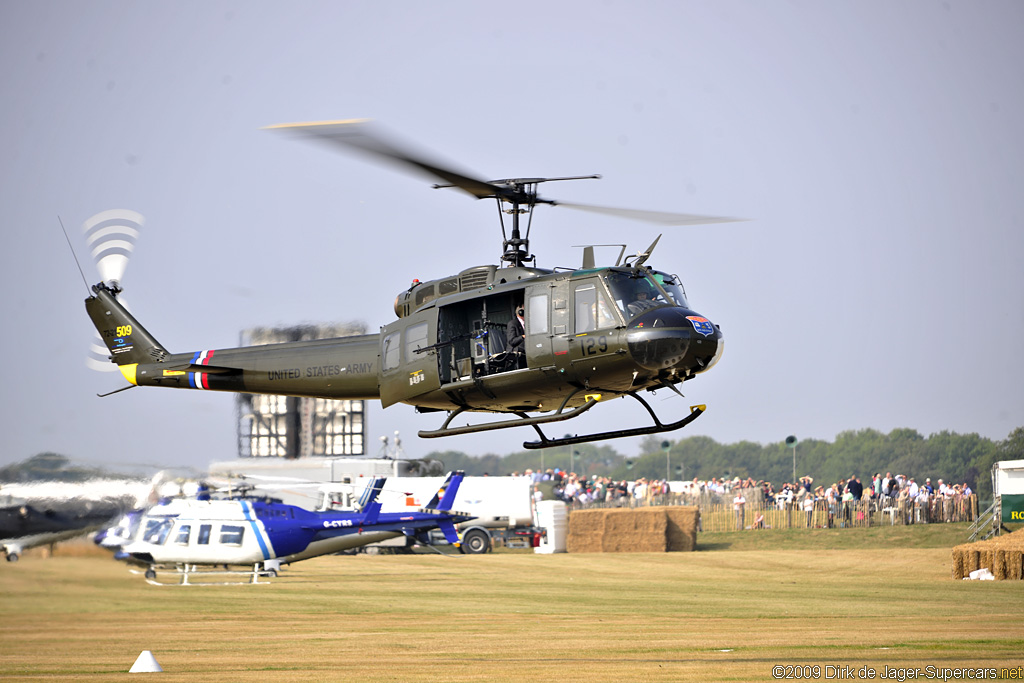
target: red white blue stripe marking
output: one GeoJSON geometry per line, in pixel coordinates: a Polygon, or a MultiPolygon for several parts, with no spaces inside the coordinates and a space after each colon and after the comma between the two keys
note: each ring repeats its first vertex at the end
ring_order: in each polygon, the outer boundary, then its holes
{"type": "MultiPolygon", "coordinates": [[[[208,373],[202,372],[188,372],[188,379],[190,387],[204,390],[209,389],[208,373]]],[[[191,362],[192,365],[208,365],[210,360],[214,354],[214,350],[204,350],[196,353],[191,362]]]]}

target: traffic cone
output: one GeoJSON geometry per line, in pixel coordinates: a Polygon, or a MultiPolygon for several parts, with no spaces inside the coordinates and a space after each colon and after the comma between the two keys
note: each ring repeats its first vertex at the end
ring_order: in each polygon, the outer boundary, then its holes
{"type": "Polygon", "coordinates": [[[135,662],[130,669],[128,673],[162,672],[163,671],[150,650],[143,650],[135,662]]]}

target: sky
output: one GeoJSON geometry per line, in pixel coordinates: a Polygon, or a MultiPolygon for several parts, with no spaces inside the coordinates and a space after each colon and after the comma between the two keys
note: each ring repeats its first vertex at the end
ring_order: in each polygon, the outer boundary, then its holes
{"type": "MultiPolygon", "coordinates": [[[[0,203],[4,219],[3,286],[2,464],[48,450],[93,463],[203,466],[237,455],[234,395],[144,388],[97,398],[125,384],[119,373],[95,373],[84,362],[94,332],[82,304],[88,292],[59,225],[63,220],[90,284],[99,280],[85,248],[81,224],[103,210],[128,209],[146,218],[122,284],[135,316],[172,353],[237,346],[240,330],[255,326],[357,321],[374,331],[393,320],[393,299],[411,283],[498,261],[502,239],[492,202],[431,188],[428,180],[262,129],[280,123],[369,117],[410,143],[483,178],[601,174],[603,179],[550,184],[544,195],[571,202],[746,218],[738,223],[674,229],[553,207],[538,208],[530,238],[539,267],[578,267],[583,254],[573,245],[626,243],[633,254],[664,234],[649,264],[681,275],[693,308],[722,327],[727,346],[718,366],[684,386],[685,400],[663,390],[651,402],[667,422],[699,402],[709,411],[673,438],[703,434],[723,443],[835,438],[843,430],[913,428],[925,435],[946,430],[999,440],[1024,423],[1024,163],[1024,3],[1010,1],[658,2],[362,2],[0,2],[0,203]]],[[[367,452],[376,454],[379,436],[400,432],[407,457],[448,449],[474,454],[514,452],[535,435],[527,428],[423,441],[415,432],[438,427],[442,416],[370,403],[367,452]]],[[[572,433],[641,424],[643,411],[624,398],[601,406],[571,425],[572,433]]],[[[639,438],[608,442],[625,455],[637,454],[639,438]]]]}

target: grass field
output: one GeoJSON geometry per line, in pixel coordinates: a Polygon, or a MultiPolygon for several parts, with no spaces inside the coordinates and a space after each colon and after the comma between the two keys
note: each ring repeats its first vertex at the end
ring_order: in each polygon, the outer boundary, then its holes
{"type": "MultiPolygon", "coordinates": [[[[141,650],[151,650],[163,668],[159,681],[548,681],[557,680],[664,681],[773,681],[772,666],[820,667],[818,680],[826,680],[827,667],[851,667],[847,680],[857,680],[860,666],[874,667],[879,681],[885,669],[940,667],[1024,667],[1024,584],[950,580],[950,548],[965,539],[962,525],[883,530],[806,530],[701,534],[694,553],[592,555],[537,555],[523,551],[477,556],[329,556],[294,565],[269,585],[226,587],[153,587],[105,556],[26,556],[17,564],[0,566],[0,679],[121,681],[141,650]]],[[[815,670],[789,669],[795,675],[815,670]]]]}

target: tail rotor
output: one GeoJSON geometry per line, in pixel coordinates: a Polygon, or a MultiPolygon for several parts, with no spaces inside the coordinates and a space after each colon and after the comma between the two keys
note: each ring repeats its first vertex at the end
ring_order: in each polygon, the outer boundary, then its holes
{"type": "Polygon", "coordinates": [[[120,289],[120,284],[145,218],[140,213],[126,209],[113,209],[98,213],[85,221],[83,227],[87,243],[103,282],[112,289],[120,289]]]}
{"type": "MultiPolygon", "coordinates": [[[[103,282],[114,292],[121,292],[120,284],[145,219],[140,213],[127,209],[112,209],[95,214],[83,223],[82,228],[88,248],[103,282]]],[[[97,331],[94,336],[89,347],[86,363],[89,368],[102,372],[110,372],[117,371],[117,366],[110,362],[110,351],[97,331]]],[[[124,307],[130,311],[130,307],[122,295],[118,299],[124,307]]]]}

